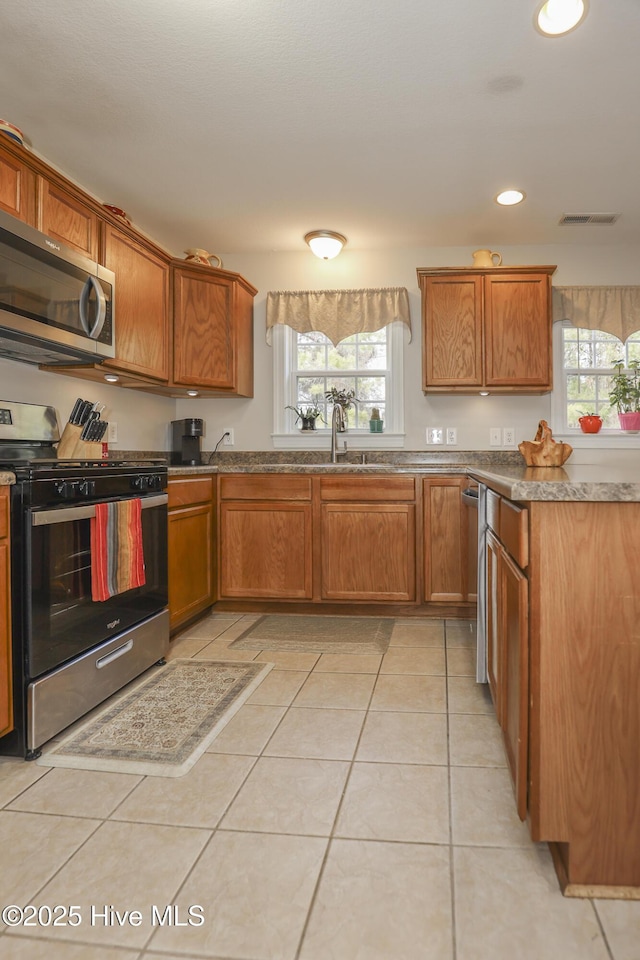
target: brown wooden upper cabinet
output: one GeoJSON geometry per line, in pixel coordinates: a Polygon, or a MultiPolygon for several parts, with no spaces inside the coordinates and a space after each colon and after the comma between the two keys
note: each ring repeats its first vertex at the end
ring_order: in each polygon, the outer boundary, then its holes
{"type": "Polygon", "coordinates": [[[103,264],[116,275],[115,315],[116,319],[116,358],[104,362],[105,371],[138,375],[144,378],[167,382],[170,374],[169,346],[170,342],[169,303],[169,260],[156,248],[105,222],[103,229],[103,264]]]}
{"type": "Polygon", "coordinates": [[[174,359],[173,382],[177,386],[200,388],[208,395],[253,396],[253,299],[258,291],[239,274],[205,266],[185,264],[182,260],[172,264],[174,301],[174,359]]]}
{"type": "Polygon", "coordinates": [[[422,296],[423,342],[423,391],[438,393],[477,393],[484,389],[494,393],[540,394],[552,390],[551,297],[551,278],[556,266],[490,267],[482,271],[474,268],[417,269],[422,296]]]}
{"type": "Polygon", "coordinates": [[[21,220],[35,226],[35,174],[22,162],[8,152],[2,151],[0,155],[0,209],[21,220]]]}
{"type": "Polygon", "coordinates": [[[97,260],[99,248],[99,230],[100,222],[96,213],[83,201],[82,196],[70,189],[68,190],[40,175],[37,186],[38,200],[37,227],[40,231],[93,260],[97,260]]]}

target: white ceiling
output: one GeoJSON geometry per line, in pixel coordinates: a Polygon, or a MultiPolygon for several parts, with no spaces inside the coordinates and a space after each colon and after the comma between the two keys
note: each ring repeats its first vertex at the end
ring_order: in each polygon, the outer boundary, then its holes
{"type": "Polygon", "coordinates": [[[532,28],[535,0],[321,0],[25,0],[0,4],[0,116],[20,126],[35,151],[104,201],[123,207],[135,224],[177,255],[192,245],[221,253],[303,250],[303,234],[318,227],[344,232],[352,249],[564,243],[640,244],[640,0],[594,0],[584,25],[564,38],[545,39],[532,28]],[[562,213],[621,213],[614,226],[558,226],[562,213]],[[492,201],[498,190],[516,185],[527,192],[527,201],[516,208],[501,208],[492,201]]]}

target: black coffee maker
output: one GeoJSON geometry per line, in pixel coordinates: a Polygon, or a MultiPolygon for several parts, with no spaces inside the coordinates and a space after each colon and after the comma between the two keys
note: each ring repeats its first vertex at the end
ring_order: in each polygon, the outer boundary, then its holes
{"type": "Polygon", "coordinates": [[[172,442],[171,465],[188,465],[193,466],[202,465],[200,444],[204,426],[202,418],[187,418],[172,422],[172,442]]]}

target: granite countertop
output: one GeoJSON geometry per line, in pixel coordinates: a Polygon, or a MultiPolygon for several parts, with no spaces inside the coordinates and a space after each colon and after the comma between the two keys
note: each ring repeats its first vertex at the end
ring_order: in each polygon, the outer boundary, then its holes
{"type": "MultiPolygon", "coordinates": [[[[640,466],[618,463],[613,458],[605,464],[567,464],[560,468],[526,467],[518,453],[479,451],[449,453],[428,453],[400,451],[396,453],[367,454],[367,464],[360,463],[358,454],[351,453],[349,462],[332,464],[314,454],[246,452],[217,457],[215,462],[196,466],[169,465],[168,476],[226,473],[239,474],[280,473],[373,475],[395,473],[405,473],[421,475],[467,475],[486,484],[497,492],[515,501],[547,501],[640,502],[640,466]]],[[[15,484],[15,475],[10,471],[0,470],[0,485],[15,484]]]]}
{"type": "Polygon", "coordinates": [[[507,465],[482,465],[470,467],[468,471],[469,476],[485,483],[497,492],[512,500],[521,501],[598,501],[635,502],[640,501],[640,467],[613,463],[594,465],[573,465],[567,464],[563,467],[534,467],[507,465]]]}

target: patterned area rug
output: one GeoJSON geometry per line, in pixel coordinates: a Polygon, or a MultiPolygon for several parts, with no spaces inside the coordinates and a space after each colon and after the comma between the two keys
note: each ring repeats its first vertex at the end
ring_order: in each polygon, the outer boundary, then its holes
{"type": "Polygon", "coordinates": [[[45,766],[58,766],[179,778],[187,772],[273,667],[270,663],[226,662],[177,658],[155,671],[134,689],[111,698],[108,706],[67,737],[47,748],[36,762],[45,766]]]}
{"type": "Polygon", "coordinates": [[[264,650],[286,652],[303,652],[349,654],[386,653],[396,620],[386,618],[280,615],[266,615],[250,626],[230,647],[241,650],[264,650]]]}

